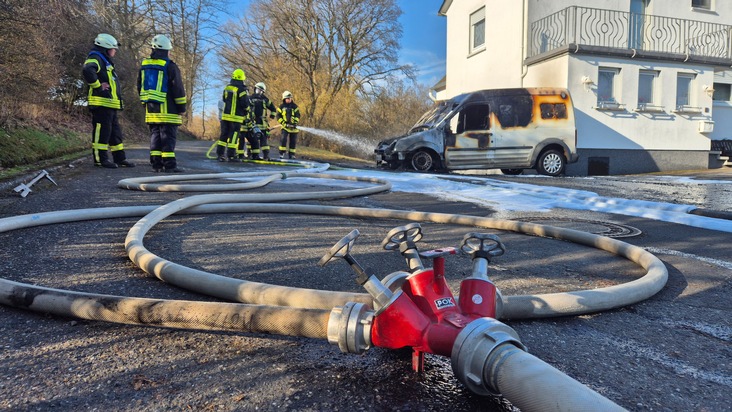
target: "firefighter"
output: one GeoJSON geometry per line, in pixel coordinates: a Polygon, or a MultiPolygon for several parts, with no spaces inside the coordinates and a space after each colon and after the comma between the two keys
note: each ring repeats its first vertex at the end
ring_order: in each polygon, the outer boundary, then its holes
{"type": "Polygon", "coordinates": [[[221,132],[217,146],[217,152],[218,160],[222,162],[227,160],[234,161],[237,157],[236,153],[239,143],[240,135],[240,129],[249,112],[250,105],[247,88],[244,82],[246,78],[245,72],[241,69],[237,69],[233,71],[230,83],[224,89],[222,98],[224,107],[221,113],[221,132]]]}
{"type": "Polygon", "coordinates": [[[292,93],[286,90],[282,95],[282,103],[277,109],[277,119],[282,127],[282,131],[279,149],[279,156],[282,160],[287,153],[289,159],[295,159],[297,138],[299,131],[297,128],[299,121],[300,114],[298,106],[294,103],[292,93]]]}
{"type": "Polygon", "coordinates": [[[254,124],[259,130],[259,135],[253,138],[258,141],[263,160],[269,160],[269,155],[270,147],[268,141],[270,133],[269,124],[265,117],[267,111],[269,111],[269,119],[275,119],[276,107],[265,94],[266,90],[266,83],[260,82],[255,84],[254,92],[250,98],[252,109],[252,115],[254,124]]]}
{"type": "Polygon", "coordinates": [[[249,158],[255,160],[259,160],[261,159],[255,159],[255,153],[257,158],[259,157],[259,140],[254,141],[253,134],[255,129],[251,107],[251,96],[250,98],[250,107],[243,121],[240,134],[243,138],[240,137],[237,150],[237,157],[242,160],[246,158],[245,153],[249,152],[249,158]]]}
{"type": "Polygon", "coordinates": [[[88,95],[88,107],[92,116],[92,149],[94,165],[105,168],[134,167],[134,164],[126,160],[126,155],[124,149],[122,132],[118,120],[118,113],[123,107],[120,88],[112,59],[116,55],[119,45],[116,39],[111,34],[99,33],[94,40],[94,46],[88,55],[82,70],[83,77],[89,88],[88,95]],[[112,160],[109,159],[109,151],[112,155],[112,160]]]}
{"type": "Polygon", "coordinates": [[[151,42],[151,52],[150,57],[142,60],[141,67],[138,77],[137,87],[141,101],[145,105],[146,111],[145,120],[150,130],[150,162],[154,172],[178,173],[184,171],[177,166],[175,154],[178,126],[182,124],[182,115],[186,110],[187,99],[180,71],[177,65],[169,57],[169,53],[172,48],[172,44],[169,38],[161,34],[154,36],[151,42]]]}

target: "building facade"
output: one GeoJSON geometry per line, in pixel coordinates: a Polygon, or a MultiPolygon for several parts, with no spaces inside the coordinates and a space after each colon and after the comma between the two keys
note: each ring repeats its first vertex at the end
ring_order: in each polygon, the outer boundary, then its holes
{"type": "Polygon", "coordinates": [[[725,160],[711,150],[711,139],[732,139],[732,106],[729,99],[732,86],[732,2],[717,0],[586,0],[581,2],[566,0],[525,0],[508,2],[495,0],[445,0],[438,13],[447,17],[447,57],[445,82],[431,94],[438,99],[446,99],[465,92],[482,89],[521,87],[566,87],[573,98],[577,125],[579,162],[568,165],[567,175],[622,174],[721,167],[725,160]]]}

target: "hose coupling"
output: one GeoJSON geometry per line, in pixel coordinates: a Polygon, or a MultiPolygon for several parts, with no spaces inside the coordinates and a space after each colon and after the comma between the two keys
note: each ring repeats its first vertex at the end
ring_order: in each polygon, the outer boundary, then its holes
{"type": "Polygon", "coordinates": [[[466,326],[458,335],[454,342],[451,355],[451,363],[453,371],[457,378],[462,383],[473,393],[484,396],[489,395],[500,395],[499,391],[485,378],[491,367],[489,358],[498,347],[504,344],[510,344],[526,352],[525,346],[521,343],[518,335],[512,328],[493,318],[484,317],[475,320],[466,326]]]}
{"type": "Polygon", "coordinates": [[[338,306],[333,308],[330,315],[327,328],[327,334],[329,343],[339,346],[342,353],[350,353],[361,354],[371,347],[371,331],[373,323],[374,313],[368,306],[362,303],[347,302],[342,306],[338,306]]]}

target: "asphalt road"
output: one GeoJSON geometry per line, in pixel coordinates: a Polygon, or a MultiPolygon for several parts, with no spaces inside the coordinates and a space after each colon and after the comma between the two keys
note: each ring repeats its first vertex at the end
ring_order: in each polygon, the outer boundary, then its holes
{"type": "MultiPolygon", "coordinates": [[[[474,396],[455,379],[448,358],[428,355],[424,374],[412,373],[409,352],[373,348],[362,355],[344,354],[324,340],[272,335],[166,329],[76,320],[0,305],[0,410],[24,411],[47,410],[186,410],[247,411],[251,410],[504,411],[515,410],[506,398],[474,396]]],[[[662,291],[646,301],[612,311],[574,317],[506,322],[517,331],[529,352],[631,411],[732,411],[732,321],[728,311],[732,302],[732,260],[729,252],[730,234],[633,217],[593,212],[558,210],[541,215],[500,211],[465,203],[446,203],[425,195],[385,193],[366,197],[309,203],[449,213],[539,221],[590,231],[618,230],[624,241],[650,250],[667,265],[670,280],[662,291]]],[[[145,238],[147,248],[177,263],[230,277],[289,286],[361,292],[348,266],[338,261],[322,269],[316,263],[331,246],[355,227],[362,233],[352,249],[356,259],[378,277],[406,268],[402,257],[379,247],[388,230],[407,222],[289,214],[238,214],[171,216],[145,238]]],[[[0,266],[3,278],[49,287],[125,296],[212,301],[217,299],[173,287],[143,273],[129,261],[123,247],[124,237],[138,218],[116,218],[24,229],[0,234],[0,266]]],[[[504,295],[566,291],[608,286],[642,276],[644,271],[633,263],[601,251],[563,241],[490,230],[502,238],[508,252],[492,261],[488,272],[504,295]]],[[[118,206],[161,205],[188,195],[175,192],[142,192],[119,189],[116,184],[121,178],[151,176],[144,147],[130,150],[128,156],[140,166],[114,170],[94,168],[89,159],[49,170],[58,187],[41,180],[26,199],[11,190],[17,182],[0,183],[0,218],[58,210],[118,206]]],[[[692,204],[708,209],[730,211],[730,185],[697,186],[659,183],[652,174],[596,180],[564,178],[491,177],[592,190],[600,195],[692,204]]],[[[177,151],[180,165],[193,173],[254,170],[258,165],[221,163],[203,157],[209,142],[181,142],[177,151]]],[[[457,245],[470,227],[424,223],[422,250],[457,245]]],[[[445,265],[450,286],[456,288],[472,269],[466,256],[450,256],[445,265]]],[[[694,178],[731,180],[732,167],[719,170],[686,173],[694,178]]],[[[273,183],[254,192],[269,193],[292,190],[293,185],[273,183]]],[[[321,190],[320,185],[303,185],[302,190],[321,190]]]]}

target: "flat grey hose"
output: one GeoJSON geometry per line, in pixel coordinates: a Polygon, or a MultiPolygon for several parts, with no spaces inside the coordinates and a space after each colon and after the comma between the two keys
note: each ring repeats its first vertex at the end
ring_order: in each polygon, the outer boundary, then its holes
{"type": "MultiPolygon", "coordinates": [[[[311,165],[307,168],[275,173],[270,171],[264,172],[248,172],[195,174],[160,176],[153,176],[123,179],[118,182],[117,187],[131,190],[173,192],[214,192],[244,190],[262,187],[274,181],[297,176],[324,177],[321,173],[330,168],[328,164],[301,162],[301,164],[311,165]],[[182,184],[178,182],[193,181],[209,181],[211,180],[232,180],[238,183],[215,183],[182,184]],[[242,184],[242,180],[250,180],[242,184]]],[[[365,180],[370,178],[352,178],[352,180],[360,179],[365,180]]]]}
{"type": "MultiPolygon", "coordinates": [[[[604,250],[629,259],[648,271],[644,276],[630,282],[599,289],[559,293],[532,295],[504,296],[503,314],[498,318],[505,319],[521,319],[572,315],[596,312],[635,303],[654,295],[664,286],[668,275],[666,268],[659,259],[642,249],[618,240],[573,230],[528,223],[471,216],[378,209],[352,208],[287,204],[207,204],[182,211],[182,213],[238,213],[255,212],[286,213],[305,213],[370,218],[395,219],[422,221],[497,229],[567,240],[604,250]]],[[[142,216],[156,210],[156,206],[134,206],[60,211],[18,216],[0,219],[0,232],[43,225],[97,219],[142,216]]],[[[151,254],[136,252],[136,259],[142,262],[157,258],[163,267],[174,267],[171,278],[182,276],[194,279],[202,273],[177,265],[168,265],[167,261],[151,254]]],[[[344,304],[340,299],[331,299],[330,293],[342,294],[342,292],[325,292],[325,299],[330,299],[329,303],[316,305],[324,310],[344,304]]],[[[353,294],[355,303],[369,301],[367,294],[353,294]]],[[[245,287],[246,281],[233,279],[236,288],[245,287]]],[[[275,299],[267,298],[271,305],[276,305],[280,297],[277,291],[275,299]]],[[[167,270],[158,275],[164,278],[168,276],[167,270]]]]}
{"type": "MultiPolygon", "coordinates": [[[[598,289],[536,295],[504,296],[503,312],[498,318],[505,319],[534,318],[586,314],[624,306],[644,300],[658,292],[666,283],[668,274],[665,265],[656,257],[643,249],[618,240],[579,231],[536,224],[472,216],[378,209],[292,204],[220,204],[223,210],[251,213],[292,213],[405,220],[451,224],[496,229],[567,240],[601,249],[629,259],[647,270],[646,275],[630,282],[598,289]]],[[[355,299],[340,292],[326,292],[267,285],[265,294],[261,284],[229,278],[219,285],[219,276],[173,263],[151,253],[144,247],[143,240],[144,234],[162,219],[191,205],[201,205],[207,202],[223,202],[247,195],[199,195],[179,200],[156,210],[139,221],[129,232],[125,242],[131,260],[147,272],[175,285],[228,300],[273,305],[283,305],[326,309],[343,305],[348,301],[365,302],[369,299],[367,295],[361,294],[365,299],[355,299]]]]}
{"type": "MultiPolygon", "coordinates": [[[[391,213],[374,213],[361,211],[359,217],[387,218],[438,222],[497,229],[561,239],[598,248],[626,258],[638,264],[648,271],[642,278],[623,284],[592,290],[536,295],[504,296],[502,312],[497,315],[502,319],[537,318],[591,313],[623,306],[644,300],[656,293],[665,285],[668,275],[665,265],[652,254],[642,249],[617,240],[584,232],[536,224],[476,217],[431,213],[410,212],[412,217],[398,211],[391,213]]],[[[213,285],[213,295],[232,301],[306,307],[325,308],[345,304],[338,299],[345,298],[355,302],[368,302],[369,297],[358,298],[333,292],[332,299],[325,298],[322,291],[309,291],[305,293],[291,293],[291,288],[277,287],[226,278],[209,282],[215,275],[174,264],[151,253],[144,248],[143,235],[159,221],[186,208],[209,203],[240,202],[265,202],[275,200],[282,201],[321,198],[322,193],[312,193],[300,197],[285,193],[276,198],[262,197],[267,195],[238,195],[243,197],[220,198],[227,195],[212,195],[206,198],[194,197],[189,200],[183,199],[174,207],[165,206],[141,220],[128,234],[125,244],[130,258],[145,271],[173,284],[190,289],[204,281],[213,285]]],[[[210,178],[226,178],[264,176],[267,182],[275,180],[275,176],[266,172],[202,175],[192,175],[128,179],[119,182],[120,187],[143,189],[139,182],[153,182],[210,178]]],[[[307,169],[290,172],[293,176],[344,179],[344,176],[307,173],[307,169]]],[[[300,213],[322,214],[317,207],[309,207],[300,213]]],[[[175,190],[172,186],[150,186],[149,190],[175,190]]],[[[202,185],[207,188],[232,187],[232,185],[202,185]]],[[[257,209],[256,212],[274,212],[275,207],[267,206],[267,210],[257,209]]],[[[288,205],[283,213],[293,209],[288,205]]],[[[372,183],[384,182],[373,178],[372,183]]],[[[289,173],[281,173],[283,180],[289,173]]],[[[357,180],[366,178],[351,178],[357,180]]]]}
{"type": "Polygon", "coordinates": [[[154,299],[85,293],[41,287],[15,282],[0,278],[0,303],[18,308],[57,315],[82,319],[127,324],[155,326],[168,328],[265,333],[327,339],[327,327],[330,311],[313,309],[300,309],[277,306],[249,305],[244,304],[154,299]]]}
{"type": "Polygon", "coordinates": [[[597,411],[607,412],[626,411],[622,407],[533,355],[510,344],[503,344],[493,354],[492,366],[486,372],[499,393],[511,402],[511,404],[525,412],[574,412],[597,411]]]}
{"type": "MultiPolygon", "coordinates": [[[[129,232],[125,242],[128,253],[138,266],[172,284],[229,300],[260,303],[260,305],[150,299],[93,294],[46,288],[0,279],[0,303],[26,309],[85,319],[178,328],[268,333],[326,339],[330,309],[348,302],[371,302],[367,294],[321,291],[270,285],[228,278],[175,264],[152,254],[143,245],[144,235],[161,220],[175,213],[274,213],[307,214],[430,222],[501,230],[566,240],[604,250],[632,261],[648,271],[643,277],[626,283],[599,289],[547,294],[504,297],[502,319],[534,318],[583,314],[615,308],[638,302],[655,294],[665,285],[668,275],[664,264],[649,252],[621,241],[584,232],[536,224],[472,216],[393,210],[259,202],[275,202],[355,196],[383,191],[384,182],[372,178],[371,183],[382,183],[381,187],[347,191],[260,195],[238,195],[226,194],[195,196],[158,207],[146,206],[72,210],[17,216],[0,220],[0,232],[41,225],[107,218],[144,216],[129,232]]],[[[613,410],[616,405],[582,388],[579,384],[537,359],[514,348],[498,352],[495,373],[486,377],[513,403],[528,411],[601,409],[613,410]],[[532,379],[542,384],[556,382],[560,392],[571,386],[574,395],[557,400],[555,391],[548,386],[539,393],[532,379]]],[[[324,177],[345,179],[341,176],[302,173],[301,177],[324,177]]],[[[269,174],[263,179],[273,181],[275,175],[269,174]]],[[[344,180],[364,180],[358,177],[344,180]]]]}

